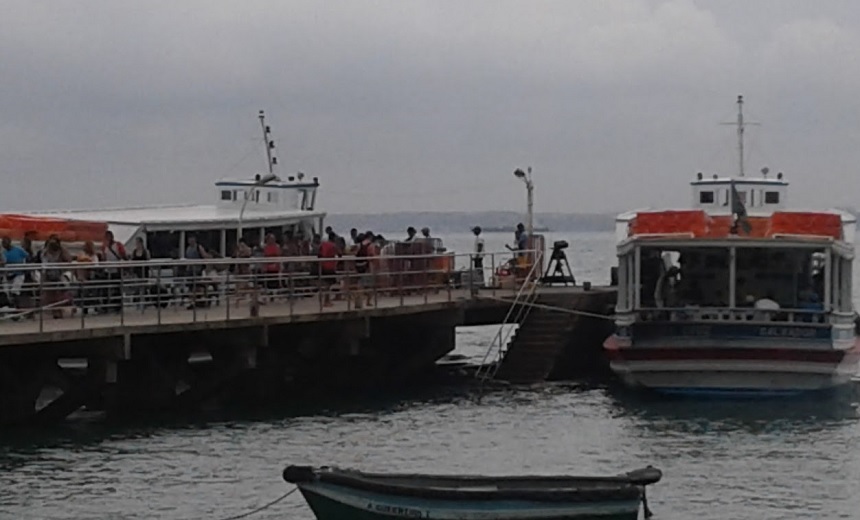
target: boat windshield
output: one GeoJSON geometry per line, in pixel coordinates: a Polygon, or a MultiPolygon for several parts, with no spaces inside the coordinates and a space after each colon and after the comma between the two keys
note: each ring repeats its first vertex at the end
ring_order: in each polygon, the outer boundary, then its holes
{"type": "MultiPolygon", "coordinates": [[[[807,313],[803,321],[824,321],[808,317],[830,310],[851,311],[850,278],[851,261],[826,247],[757,247],[753,245],[728,248],[724,246],[683,246],[661,247],[642,245],[639,249],[638,295],[631,275],[627,277],[626,297],[618,296],[625,306],[645,310],[706,308],[710,309],[755,310],[758,317],[748,319],[776,320],[780,311],[792,310],[792,315],[807,313]]],[[[619,258],[632,275],[634,255],[630,253],[619,258]]]]}

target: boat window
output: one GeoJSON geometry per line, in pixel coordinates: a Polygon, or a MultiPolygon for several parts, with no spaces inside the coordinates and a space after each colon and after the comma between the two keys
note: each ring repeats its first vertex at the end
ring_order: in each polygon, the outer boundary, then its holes
{"type": "Polygon", "coordinates": [[[779,204],[779,192],[775,191],[765,191],[765,204],[779,204]]]}
{"type": "Polygon", "coordinates": [[[233,200],[233,196],[231,191],[229,190],[222,190],[221,193],[221,200],[224,201],[229,201],[233,200]]]}
{"type": "Polygon", "coordinates": [[[699,202],[702,204],[714,204],[714,191],[701,191],[699,195],[699,202]]]}
{"type": "Polygon", "coordinates": [[[278,194],[279,193],[271,191],[267,193],[267,202],[272,203],[277,203],[278,201],[278,194]]]}

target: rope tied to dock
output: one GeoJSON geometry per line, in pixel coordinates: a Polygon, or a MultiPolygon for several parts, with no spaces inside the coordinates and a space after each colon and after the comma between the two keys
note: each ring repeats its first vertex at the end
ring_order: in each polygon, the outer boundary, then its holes
{"type": "MultiPolygon", "coordinates": [[[[611,321],[615,321],[613,315],[602,314],[568,308],[532,302],[517,302],[517,305],[521,305],[536,308],[557,312],[602,319],[611,321]]],[[[510,301],[503,298],[490,296],[483,296],[480,298],[496,301],[512,303],[510,301]]]]}
{"type": "Polygon", "coordinates": [[[220,519],[221,520],[238,520],[243,519],[264,511],[270,508],[284,500],[298,490],[298,487],[294,487],[276,499],[253,510],[240,514],[220,519]]]}

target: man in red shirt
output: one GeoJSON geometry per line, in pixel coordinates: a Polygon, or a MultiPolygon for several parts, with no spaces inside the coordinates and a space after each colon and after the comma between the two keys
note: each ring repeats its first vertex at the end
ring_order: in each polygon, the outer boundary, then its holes
{"type": "MultiPolygon", "coordinates": [[[[280,281],[281,263],[268,263],[263,266],[264,285],[269,291],[270,300],[273,300],[280,288],[280,281]]],[[[263,249],[263,256],[269,258],[278,258],[282,256],[282,250],[280,245],[278,244],[274,235],[270,233],[265,237],[265,245],[263,249]]]]}
{"type": "MultiPolygon", "coordinates": [[[[320,290],[324,295],[324,300],[323,307],[332,307],[330,291],[336,280],[337,259],[339,252],[338,248],[335,242],[329,236],[329,239],[319,244],[318,255],[319,260],[317,264],[319,272],[320,290]]],[[[314,238],[319,241],[319,236],[314,238]]]]}

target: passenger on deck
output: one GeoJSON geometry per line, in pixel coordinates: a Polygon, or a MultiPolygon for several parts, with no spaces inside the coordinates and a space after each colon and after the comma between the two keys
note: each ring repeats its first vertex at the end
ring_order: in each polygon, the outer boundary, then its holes
{"type": "Polygon", "coordinates": [[[354,265],[358,277],[357,284],[357,289],[355,292],[355,308],[359,309],[363,308],[363,301],[366,301],[367,306],[373,306],[373,265],[372,258],[375,252],[375,248],[372,244],[373,234],[363,234],[359,236],[361,240],[357,251],[354,265]]]}
{"type": "Polygon", "coordinates": [[[323,306],[328,307],[332,306],[331,297],[331,288],[336,283],[337,269],[337,258],[339,255],[338,249],[330,235],[328,240],[319,243],[317,257],[320,260],[315,264],[318,271],[320,285],[319,289],[323,294],[323,306]]]}
{"type": "MultiPolygon", "coordinates": [[[[204,269],[204,265],[200,263],[195,263],[194,265],[188,266],[184,274],[188,278],[187,283],[191,291],[192,302],[189,302],[188,306],[189,310],[195,306],[205,306],[205,300],[206,284],[201,280],[204,269]],[[203,295],[202,299],[198,297],[198,293],[203,295]]],[[[196,236],[192,235],[187,238],[187,246],[184,254],[184,258],[195,262],[208,257],[206,250],[203,245],[198,243],[196,236]]]]}
{"type": "Polygon", "coordinates": [[[775,301],[772,292],[769,291],[764,298],[760,298],[754,302],[754,308],[756,311],[753,318],[757,321],[770,321],[774,320],[776,313],[773,311],[777,311],[781,308],[778,302],[775,301]]]}
{"type": "MultiPolygon", "coordinates": [[[[63,318],[63,310],[56,307],[64,303],[69,303],[71,298],[63,282],[63,267],[52,267],[42,271],[45,278],[42,282],[42,299],[41,304],[43,308],[51,308],[53,318],[63,318]]],[[[41,264],[58,264],[71,262],[71,257],[67,251],[62,245],[57,235],[51,235],[45,244],[40,256],[41,264]]]]}
{"type": "MultiPolygon", "coordinates": [[[[119,311],[122,303],[122,297],[119,285],[121,276],[120,270],[116,267],[109,267],[104,270],[107,282],[107,310],[112,311],[119,311]]],[[[101,254],[105,262],[117,262],[129,259],[122,243],[116,242],[112,231],[106,231],[102,245],[101,254]]]]}
{"type": "MultiPolygon", "coordinates": [[[[82,300],[77,303],[84,313],[88,313],[89,309],[95,305],[99,297],[98,289],[93,287],[93,280],[97,278],[97,272],[92,268],[82,268],[76,270],[76,276],[81,285],[78,297],[82,300]]],[[[85,241],[82,252],[76,256],[75,261],[80,264],[87,264],[91,265],[96,264],[101,260],[95,250],[93,241],[85,241]]]]}
{"type": "Polygon", "coordinates": [[[8,268],[3,276],[3,289],[7,296],[10,305],[17,308],[21,308],[22,289],[26,277],[24,271],[15,271],[10,268],[27,263],[29,256],[23,248],[13,245],[9,236],[3,236],[2,241],[3,267],[8,268]]]}
{"type": "Polygon", "coordinates": [[[406,242],[412,242],[416,239],[416,235],[417,233],[415,228],[411,226],[410,225],[407,229],[407,238],[403,241],[406,242]]]}
{"type": "MultiPolygon", "coordinates": [[[[275,261],[264,265],[263,270],[264,281],[263,285],[268,289],[269,293],[270,301],[274,299],[275,294],[280,286],[280,279],[281,265],[275,261]]],[[[263,256],[267,258],[277,258],[282,256],[282,248],[277,242],[273,233],[268,233],[265,239],[265,245],[263,249],[263,256]]]]}

